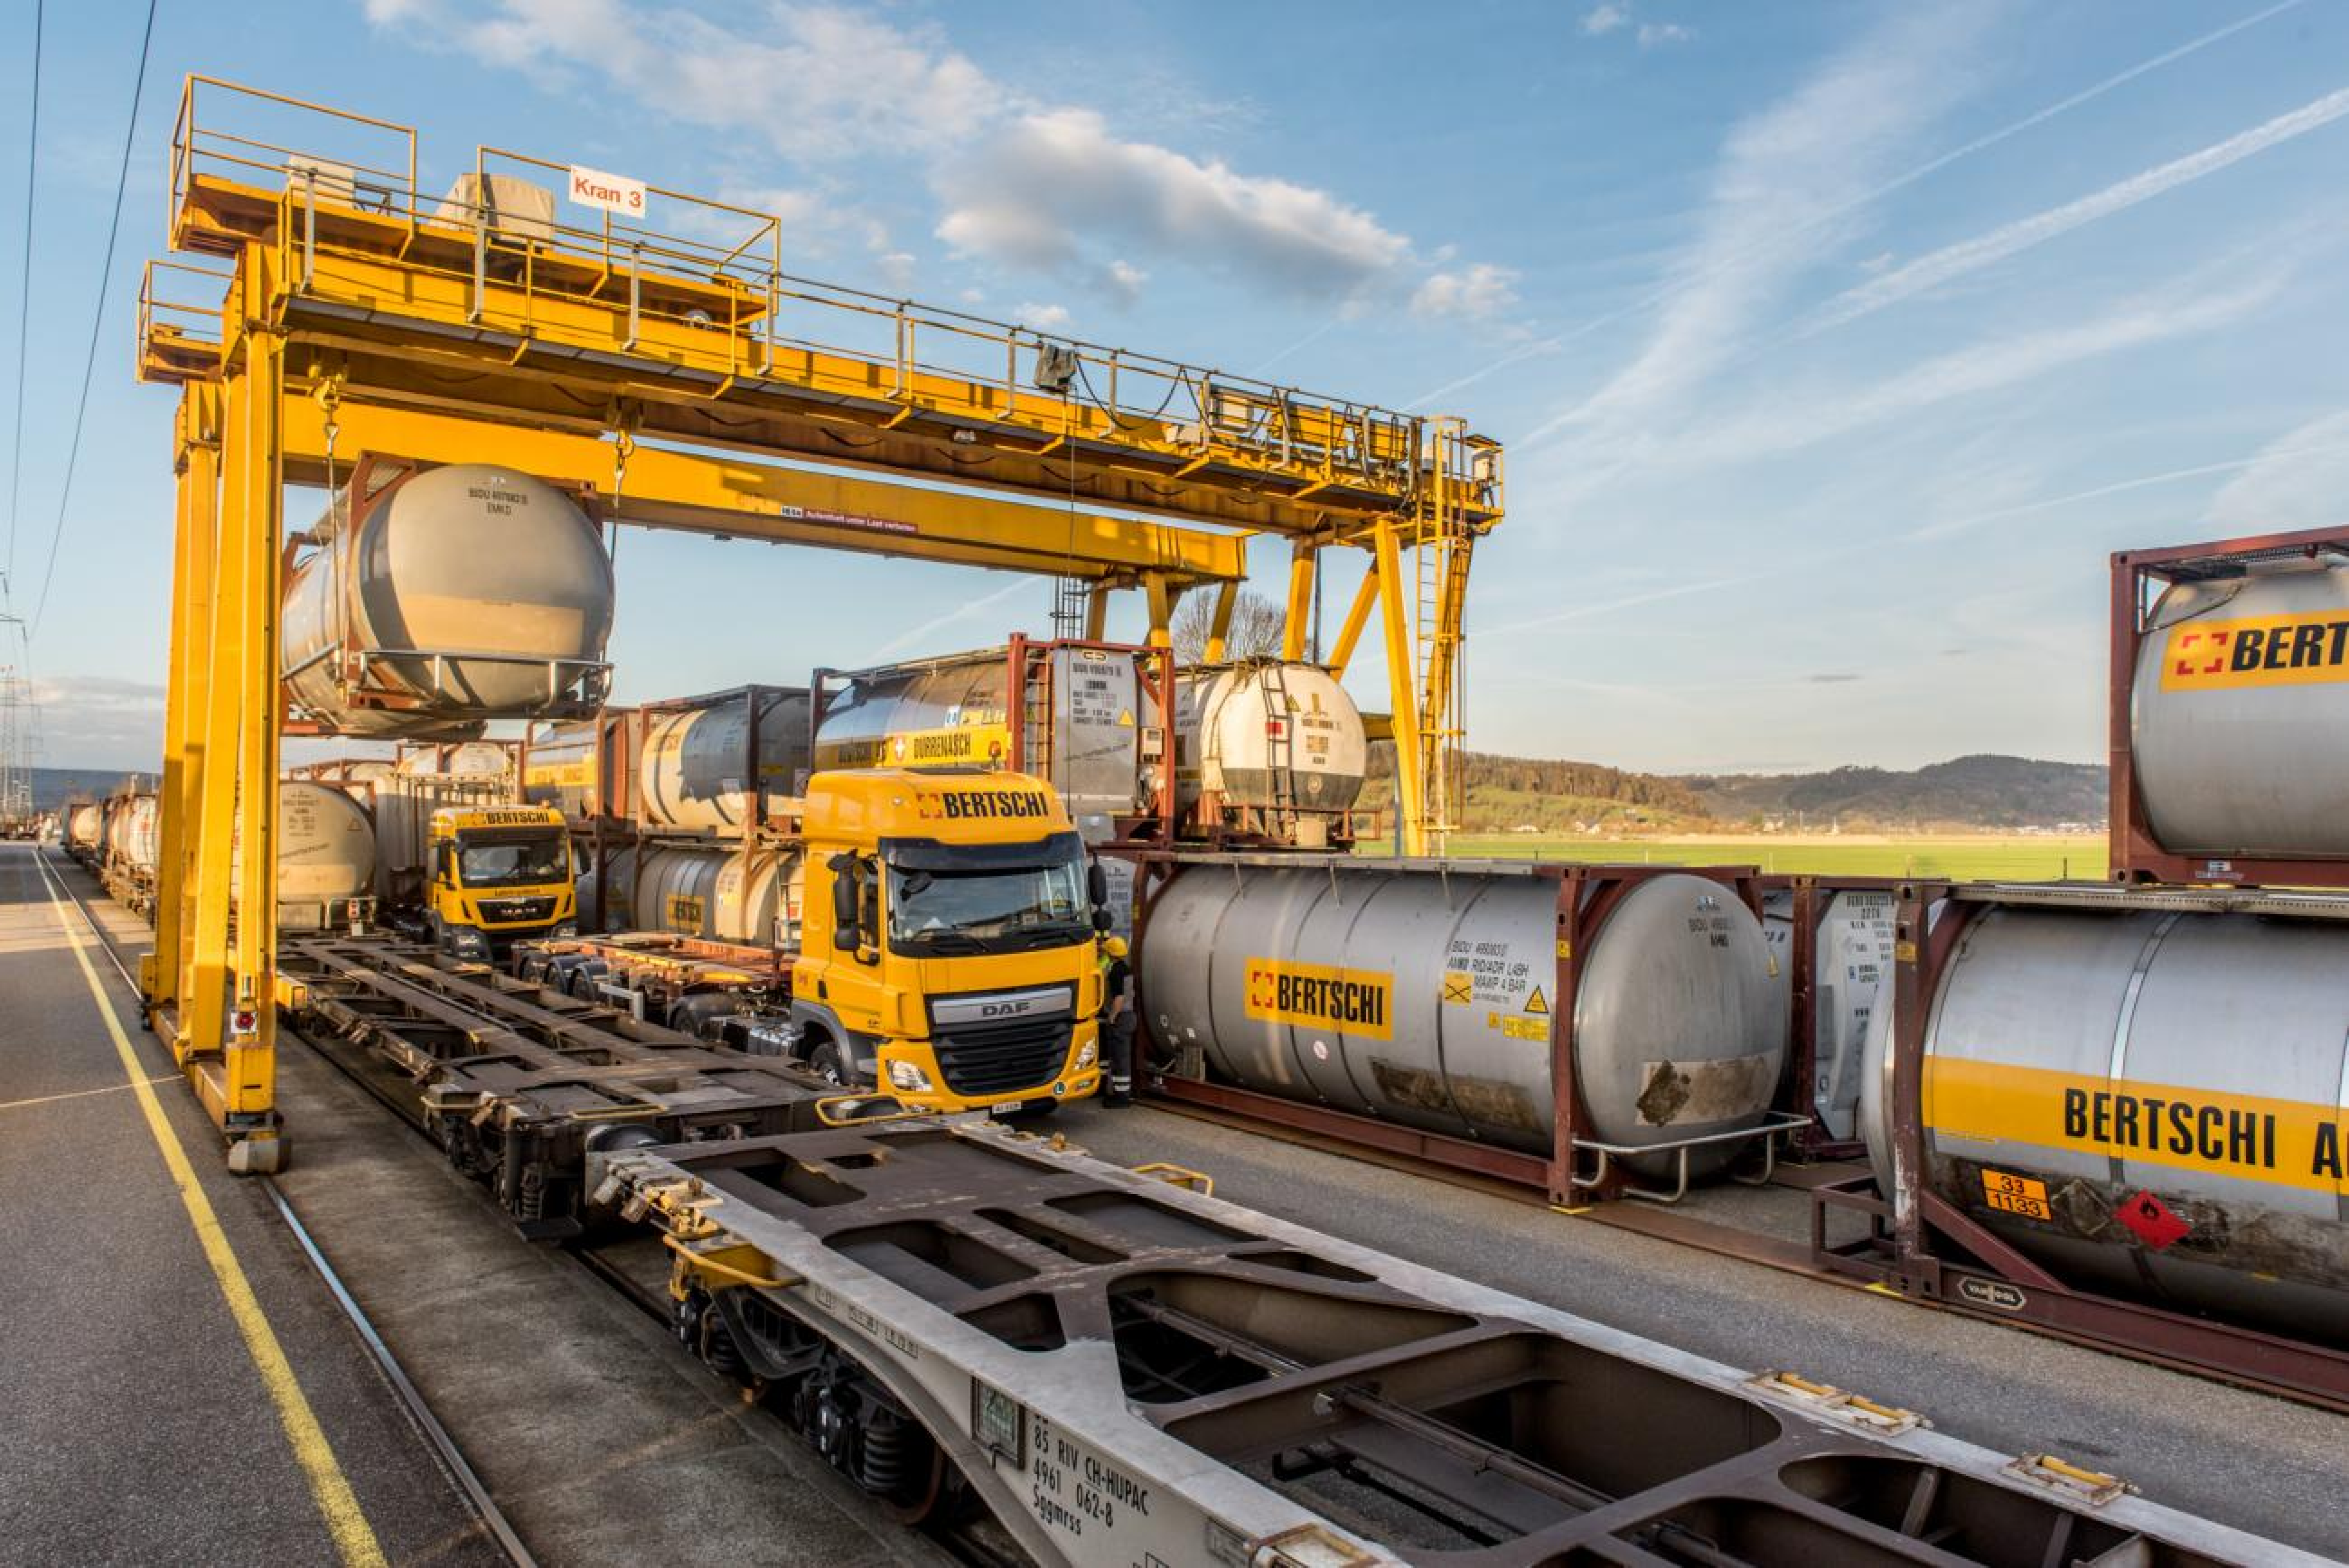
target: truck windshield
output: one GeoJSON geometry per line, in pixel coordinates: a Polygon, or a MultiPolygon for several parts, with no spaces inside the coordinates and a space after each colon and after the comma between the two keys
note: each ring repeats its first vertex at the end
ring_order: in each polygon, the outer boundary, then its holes
{"type": "Polygon", "coordinates": [[[568,870],[568,847],[564,837],[557,832],[522,837],[463,834],[459,838],[460,880],[468,888],[543,883],[564,879],[568,870]]]}
{"type": "Polygon", "coordinates": [[[897,952],[924,955],[1021,951],[1075,944],[1093,935],[1085,900],[1085,879],[1080,852],[1040,863],[957,869],[910,868],[892,860],[887,866],[889,937],[897,952]]]}

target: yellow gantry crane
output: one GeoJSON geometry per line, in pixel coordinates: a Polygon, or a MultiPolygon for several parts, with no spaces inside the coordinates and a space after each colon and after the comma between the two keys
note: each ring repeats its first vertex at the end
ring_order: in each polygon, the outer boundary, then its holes
{"type": "Polygon", "coordinates": [[[1185,593],[1216,592],[1210,658],[1218,657],[1254,535],[1290,542],[1285,653],[1305,655],[1325,548],[1363,550],[1371,562],[1329,657],[1342,668],[1376,616],[1391,684],[1401,839],[1410,853],[1440,849],[1449,829],[1466,583],[1475,541],[1502,519],[1502,451],[1456,419],[1413,416],[792,277],[782,269],[782,225],[770,214],[484,146],[440,198],[425,194],[413,129],[203,77],[189,77],[171,138],[168,233],[180,259],[150,263],[140,310],[139,376],[181,387],[174,463],[179,479],[155,955],[142,975],[150,1022],[173,1047],[243,1170],[274,1170],[284,1156],[274,1098],[274,819],[280,723],[278,608],[284,486],[335,486],[363,455],[505,465],[577,490],[630,524],[1031,572],[1088,585],[1090,634],[1101,636],[1112,592],[1141,591],[1156,643],[1185,593]]]}

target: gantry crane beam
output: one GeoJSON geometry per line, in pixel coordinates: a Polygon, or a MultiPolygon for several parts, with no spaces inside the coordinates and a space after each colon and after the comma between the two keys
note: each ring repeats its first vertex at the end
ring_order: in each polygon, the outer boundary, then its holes
{"type": "Polygon", "coordinates": [[[331,415],[319,397],[287,391],[283,419],[284,472],[287,483],[322,486],[348,480],[357,453],[501,465],[587,492],[627,524],[1091,580],[1112,586],[1138,585],[1155,576],[1174,591],[1246,577],[1246,536],[818,471],[637,445],[619,469],[616,446],[595,432],[496,423],[429,409],[390,407],[337,398],[331,415]]]}
{"type": "MultiPolygon", "coordinates": [[[[501,214],[485,204],[454,216],[410,189],[367,193],[354,182],[274,166],[262,184],[249,158],[212,154],[183,107],[184,168],[175,168],[174,248],[224,256],[255,242],[271,247],[290,290],[278,322],[309,346],[340,354],[348,383],[553,418],[627,401],[644,435],[731,442],[766,451],[1310,537],[1350,517],[1366,519],[1413,510],[1433,484],[1424,418],[955,315],[783,278],[779,259],[664,237],[657,242],[501,214]]],[[[1470,502],[1474,526],[1498,521],[1497,494],[1470,502]]]]}

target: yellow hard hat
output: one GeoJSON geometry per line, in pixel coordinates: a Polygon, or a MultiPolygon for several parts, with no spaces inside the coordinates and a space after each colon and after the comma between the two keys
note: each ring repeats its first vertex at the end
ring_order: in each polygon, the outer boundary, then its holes
{"type": "Polygon", "coordinates": [[[1122,959],[1127,956],[1129,944],[1122,938],[1112,934],[1102,938],[1102,947],[1107,955],[1114,959],[1122,959]]]}

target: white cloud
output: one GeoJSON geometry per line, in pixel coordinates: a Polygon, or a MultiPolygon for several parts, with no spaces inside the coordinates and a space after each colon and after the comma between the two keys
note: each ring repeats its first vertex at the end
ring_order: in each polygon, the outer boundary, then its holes
{"type": "Polygon", "coordinates": [[[1428,277],[1412,297],[1411,309],[1419,315],[1436,318],[1457,317],[1485,320],[1511,309],[1518,301],[1514,284],[1519,275],[1515,270],[1480,262],[1459,272],[1436,272],[1428,277]]]}
{"type": "MultiPolygon", "coordinates": [[[[989,76],[930,26],[897,26],[878,17],[822,4],[771,4],[759,25],[730,27],[686,10],[614,0],[366,0],[372,21],[402,37],[531,72],[585,76],[662,116],[761,137],[772,151],[802,166],[852,166],[866,180],[872,155],[905,158],[923,170],[941,209],[935,232],[958,253],[1026,270],[1061,274],[1120,304],[1135,299],[1153,256],[1273,284],[1303,296],[1345,299],[1373,284],[1403,292],[1422,266],[1411,239],[1331,191],[1117,134],[1099,111],[1041,99],[989,76]]],[[[873,224],[862,242],[876,258],[897,254],[878,225],[818,183],[783,187],[822,236],[873,224]]]]}
{"type": "MultiPolygon", "coordinates": [[[[1785,239],[1822,228],[1958,162],[2023,134],[2150,74],[2297,6],[2303,0],[2281,1],[2132,65],[2064,98],[1912,166],[1842,203],[1803,219],[1785,232],[1785,239]]],[[[1647,310],[1744,263],[1736,254],[1716,256],[1712,272],[1680,269],[1658,288],[1628,304],[1588,319],[1568,330],[1529,342],[1411,401],[1404,407],[1423,407],[1514,365],[1553,352],[1605,326],[1647,310]]]]}
{"type": "Polygon", "coordinates": [[[165,694],[160,685],[95,676],[35,676],[29,683],[31,698],[39,707],[42,727],[42,765],[56,768],[122,769],[154,772],[161,754],[165,694]]]}
{"type": "Polygon", "coordinates": [[[1586,14],[1581,20],[1581,30],[1587,35],[1595,36],[1603,36],[1627,26],[1631,18],[1627,5],[1616,4],[1600,4],[1586,14]]]}
{"type": "Polygon", "coordinates": [[[1040,332],[1057,332],[1064,330],[1071,321],[1071,312],[1061,304],[1026,302],[1014,306],[1012,313],[1014,321],[1040,332]]]}
{"type": "Polygon", "coordinates": [[[2349,88],[2344,88],[2198,151],[2140,172],[2085,197],[2009,223],[1971,239],[1942,248],[1880,275],[1829,301],[1801,327],[1805,333],[1822,331],[1850,322],[1991,265],[2073,231],[2133,207],[2349,116],[2349,88]]]}
{"type": "Polygon", "coordinates": [[[1739,461],[1794,450],[1957,398],[2038,381],[2063,368],[2103,356],[2236,325],[2272,302],[2289,277],[2290,263],[2280,263],[2253,274],[2231,291],[2213,294],[2200,276],[2130,301],[2097,316],[2055,327],[1997,338],[1930,358],[1868,386],[1833,387],[1806,397],[1776,390],[1741,416],[1710,418],[1702,435],[1669,443],[1671,460],[1681,463],[1739,461]]]}
{"type": "Polygon", "coordinates": [[[2244,470],[2220,489],[2209,506],[2208,521],[2232,532],[2270,532],[2332,526],[2349,521],[2349,409],[2311,419],[2269,443],[2250,459],[2244,470]]]}
{"type": "Polygon", "coordinates": [[[1693,29],[1682,24],[1672,23],[1643,23],[1638,27],[1636,38],[1638,44],[1642,49],[1691,41],[1696,36],[1693,29]]]}
{"type": "Polygon", "coordinates": [[[891,290],[903,291],[912,287],[917,259],[910,253],[898,251],[883,253],[875,259],[885,283],[891,290]]]}
{"type": "Polygon", "coordinates": [[[516,68],[568,67],[600,74],[660,112],[691,123],[755,130],[777,151],[795,159],[838,159],[873,150],[936,150],[954,144],[1004,111],[1015,98],[930,29],[900,30],[870,16],[827,5],[778,5],[771,8],[771,37],[737,32],[687,11],[638,8],[616,0],[498,0],[486,15],[442,24],[453,45],[516,68]]]}
{"type": "Polygon", "coordinates": [[[1139,300],[1142,288],[1148,279],[1149,273],[1122,259],[1112,259],[1103,272],[1103,283],[1107,292],[1119,304],[1130,306],[1139,300]]]}
{"type": "Polygon", "coordinates": [[[1734,127],[1723,146],[1696,238],[1674,265],[1661,312],[1639,355],[1588,398],[1535,427],[1527,440],[1575,426],[1608,438],[1648,428],[1664,407],[1694,388],[1737,351],[1754,320],[1847,233],[1848,214],[1882,185],[1890,159],[1954,98],[1962,73],[1951,66],[1971,26],[1958,10],[1908,11],[1893,25],[1861,39],[1785,99],[1734,127]]]}
{"type": "Polygon", "coordinates": [[[1206,270],[1247,273],[1306,295],[1340,296],[1399,266],[1410,254],[1410,240],[1328,192],[1276,178],[1240,174],[1219,160],[1201,162],[1169,149],[1116,138],[1094,110],[1061,108],[1024,116],[977,151],[941,170],[934,183],[948,208],[936,232],[956,251],[1045,272],[1081,265],[1089,239],[1114,238],[1181,256],[1206,270]]]}

